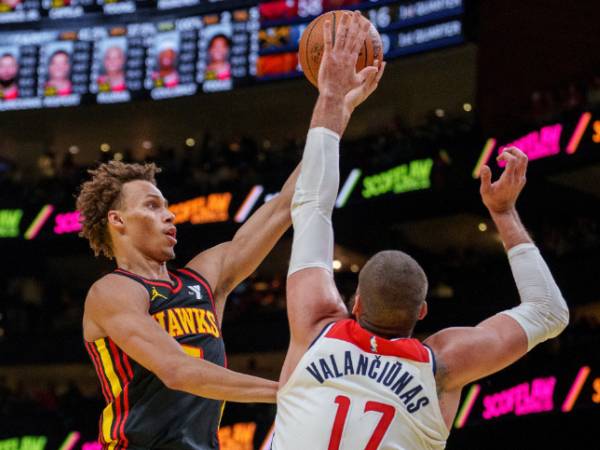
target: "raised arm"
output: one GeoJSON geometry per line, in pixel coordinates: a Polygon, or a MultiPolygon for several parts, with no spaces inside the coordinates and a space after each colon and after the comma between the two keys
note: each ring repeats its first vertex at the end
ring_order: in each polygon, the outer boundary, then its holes
{"type": "Polygon", "coordinates": [[[527,157],[519,149],[511,148],[504,151],[499,158],[507,162],[506,168],[498,181],[491,183],[491,173],[489,167],[483,167],[481,178],[481,197],[489,211],[507,251],[510,265],[520,295],[521,305],[500,313],[471,328],[451,328],[443,330],[430,337],[425,343],[431,346],[439,361],[441,369],[437,376],[439,388],[446,392],[458,391],[468,383],[498,371],[514,362],[539,343],[556,336],[567,326],[569,315],[568,308],[546,264],[522,224],[515,208],[517,198],[525,184],[527,157]]]}
{"type": "Polygon", "coordinates": [[[169,336],[148,313],[148,303],[147,294],[142,287],[123,277],[109,275],[93,285],[86,299],[84,319],[88,327],[94,327],[102,335],[110,337],[127,355],[152,372],[169,388],[212,399],[240,402],[256,402],[275,403],[277,387],[277,383],[259,378],[234,372],[202,359],[194,358],[186,354],[176,340],[169,336]]]}
{"type": "Polygon", "coordinates": [[[314,109],[302,160],[302,167],[292,202],[292,217],[294,228],[294,237],[287,283],[287,304],[291,335],[291,340],[279,383],[285,383],[306,349],[327,322],[336,320],[349,314],[334,283],[332,267],[334,239],[331,219],[339,184],[339,141],[354,108],[374,91],[383,72],[375,67],[365,69],[357,75],[354,68],[359,49],[367,34],[370,25],[357,13],[345,15],[341,20],[336,35],[340,36],[334,45],[332,41],[331,24],[328,20],[324,25],[324,51],[319,73],[319,96],[314,109]]]}
{"type": "Polygon", "coordinates": [[[221,244],[202,252],[192,259],[187,265],[200,273],[207,279],[214,293],[218,318],[221,323],[226,298],[229,294],[239,283],[252,274],[272,249],[291,224],[290,206],[294,188],[300,169],[298,166],[286,181],[279,195],[263,205],[239,228],[232,240],[221,244]]]}

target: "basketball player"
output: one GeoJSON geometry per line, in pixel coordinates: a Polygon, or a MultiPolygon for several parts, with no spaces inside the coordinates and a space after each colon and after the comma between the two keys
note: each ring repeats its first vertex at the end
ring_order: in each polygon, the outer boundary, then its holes
{"type": "Polygon", "coordinates": [[[527,157],[516,148],[506,149],[499,158],[507,163],[500,179],[492,184],[490,170],[486,165],[481,174],[481,194],[502,238],[521,300],[521,305],[492,317],[473,327],[449,328],[432,335],[423,343],[411,337],[416,322],[426,315],[427,278],[418,263],[408,255],[399,251],[383,251],[372,257],[360,272],[351,319],[336,288],[332,272],[333,238],[331,219],[339,182],[339,139],[344,129],[344,112],[340,100],[353,85],[355,59],[347,57],[353,35],[331,42],[331,26],[329,22],[325,28],[325,50],[319,74],[320,104],[327,113],[313,118],[292,203],[294,239],[287,283],[288,313],[292,340],[281,373],[277,415],[272,446],[273,450],[358,450],[443,449],[459,402],[461,389],[467,384],[498,371],[514,362],[539,343],[558,335],[568,323],[568,308],[547,266],[521,223],[515,208],[516,201],[525,183],[527,157]],[[331,70],[338,74],[336,81],[326,76],[331,70]]]}
{"type": "Polygon", "coordinates": [[[225,352],[220,326],[227,296],[238,284],[255,270],[290,224],[289,207],[297,170],[285,184],[280,195],[260,208],[238,231],[232,240],[202,252],[181,269],[170,272],[165,264],[175,256],[174,247],[177,242],[174,216],[161,192],[156,186],[155,175],[159,169],[154,164],[138,165],[111,161],[90,172],[92,179],[83,183],[76,207],[82,214],[82,236],[86,237],[95,253],[116,259],[116,270],[95,282],[87,294],[83,320],[84,340],[99,377],[106,404],[100,419],[100,441],[104,448],[113,449],[129,448],[218,449],[217,433],[224,400],[243,402],[275,402],[277,383],[227,370],[225,352]]]}
{"type": "MultiPolygon", "coordinates": [[[[220,328],[227,295],[244,279],[256,269],[291,223],[290,204],[299,169],[292,174],[277,197],[264,205],[240,228],[232,240],[200,253],[182,269],[169,272],[165,263],[174,257],[176,230],[166,201],[155,184],[155,165],[126,164],[112,161],[90,172],[93,178],[83,184],[77,203],[83,219],[82,236],[86,237],[95,253],[116,259],[117,269],[94,283],[87,296],[83,322],[86,347],[95,365],[107,404],[100,419],[100,441],[105,448],[158,449],[218,449],[217,431],[224,400],[243,402],[275,402],[277,383],[225,370],[225,353],[220,328]]],[[[361,84],[342,100],[346,123],[352,109],[365,100],[374,89],[377,69],[371,66],[360,73],[361,84]]],[[[314,114],[317,118],[326,113],[321,97],[314,114]]],[[[326,75],[331,79],[338,79],[334,70],[326,75]]]]}

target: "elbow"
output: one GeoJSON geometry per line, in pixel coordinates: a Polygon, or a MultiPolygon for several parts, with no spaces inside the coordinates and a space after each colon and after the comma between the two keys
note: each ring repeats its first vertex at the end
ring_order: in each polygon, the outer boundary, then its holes
{"type": "Polygon", "coordinates": [[[185,389],[184,382],[185,378],[182,374],[182,370],[176,366],[172,367],[166,367],[166,366],[156,371],[155,375],[156,375],[163,383],[168,389],[180,391],[184,391],[185,389]]]}
{"type": "Polygon", "coordinates": [[[560,329],[559,332],[560,333],[568,326],[570,319],[570,312],[568,307],[564,299],[562,299],[561,312],[560,310],[559,320],[559,324],[558,325],[560,329]]]}
{"type": "Polygon", "coordinates": [[[551,331],[552,329],[551,337],[555,337],[561,334],[569,324],[570,316],[570,312],[568,307],[561,295],[559,304],[549,319],[552,324],[551,331]]]}

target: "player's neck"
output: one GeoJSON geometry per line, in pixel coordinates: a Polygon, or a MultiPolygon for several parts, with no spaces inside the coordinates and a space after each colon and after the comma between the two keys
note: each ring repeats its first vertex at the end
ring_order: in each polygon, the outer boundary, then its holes
{"type": "Polygon", "coordinates": [[[116,254],[115,257],[118,268],[131,272],[144,278],[156,280],[169,280],[169,276],[166,264],[165,262],[161,262],[148,257],[138,252],[133,251],[126,254],[116,254]]]}
{"type": "Polygon", "coordinates": [[[378,336],[386,339],[405,338],[410,338],[412,335],[412,330],[408,331],[399,329],[398,327],[383,327],[375,324],[370,321],[364,315],[360,315],[357,319],[360,326],[364,329],[378,336]]]}

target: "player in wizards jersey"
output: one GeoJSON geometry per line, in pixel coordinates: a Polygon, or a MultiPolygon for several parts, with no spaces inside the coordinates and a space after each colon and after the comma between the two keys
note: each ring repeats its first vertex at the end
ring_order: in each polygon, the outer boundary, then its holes
{"type": "Polygon", "coordinates": [[[481,178],[481,194],[503,240],[521,300],[519,306],[491,317],[474,327],[447,328],[431,336],[423,343],[411,337],[416,322],[427,314],[427,277],[416,261],[401,251],[384,251],[373,256],[361,270],[351,319],[335,286],[332,269],[333,237],[331,218],[339,182],[339,141],[347,122],[348,113],[342,106],[344,97],[361,83],[354,70],[357,51],[352,39],[360,43],[365,37],[350,24],[346,33],[342,23],[335,36],[347,36],[332,43],[330,22],[324,26],[325,49],[319,75],[319,97],[303,155],[302,166],[292,203],[294,238],[287,284],[288,317],[290,322],[291,341],[282,371],[272,450],[403,450],[444,448],[451,424],[456,413],[462,387],[475,380],[498,371],[517,360],[535,345],[560,333],[568,322],[568,308],[548,268],[520,222],[514,205],[525,183],[527,157],[515,147],[504,151],[500,157],[507,165],[498,182],[491,183],[491,169],[484,167],[481,178]]]}

